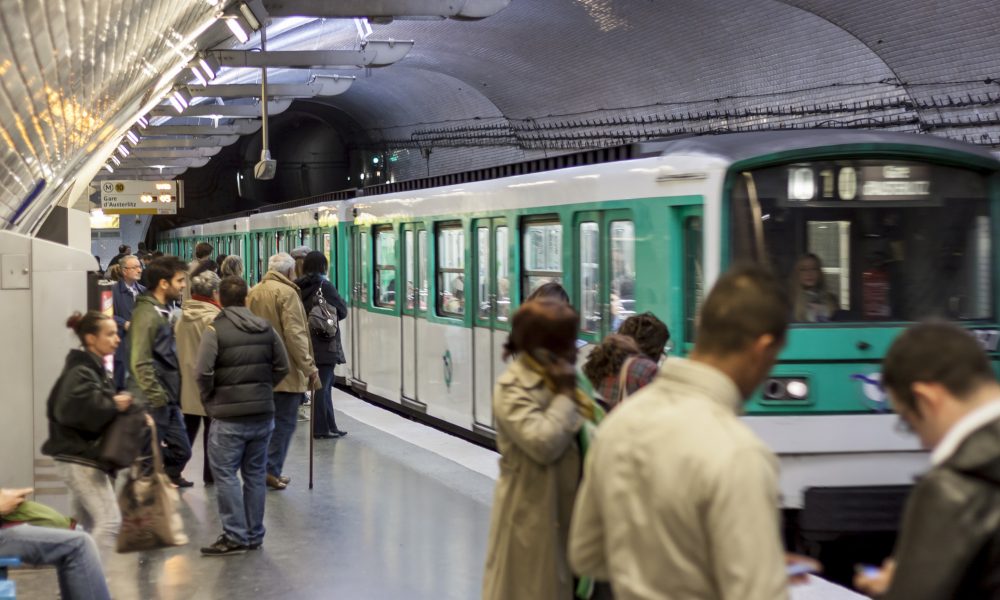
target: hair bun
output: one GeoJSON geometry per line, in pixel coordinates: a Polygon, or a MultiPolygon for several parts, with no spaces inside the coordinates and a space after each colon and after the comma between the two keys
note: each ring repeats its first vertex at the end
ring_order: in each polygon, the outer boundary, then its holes
{"type": "Polygon", "coordinates": [[[78,311],[75,312],[67,319],[66,324],[67,327],[77,332],[84,315],[78,311]]]}

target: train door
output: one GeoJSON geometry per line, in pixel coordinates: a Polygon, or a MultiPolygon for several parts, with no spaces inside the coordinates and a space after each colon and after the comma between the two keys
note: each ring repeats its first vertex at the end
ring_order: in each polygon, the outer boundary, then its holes
{"type": "Polygon", "coordinates": [[[492,393],[495,381],[503,369],[502,348],[509,330],[510,306],[510,232],[506,220],[498,218],[476,220],[473,225],[475,239],[474,280],[474,297],[470,298],[469,306],[475,306],[473,330],[474,394],[473,411],[474,429],[490,435],[493,431],[492,393]]]}
{"type": "Polygon", "coordinates": [[[581,318],[580,338],[595,344],[608,334],[615,332],[625,319],[636,312],[635,283],[635,227],[629,210],[579,212],[574,219],[575,231],[575,294],[581,318]]]}
{"type": "Polygon", "coordinates": [[[264,272],[266,271],[267,251],[267,234],[260,232],[255,233],[254,256],[254,263],[255,267],[254,276],[254,281],[259,282],[263,277],[264,272]]]}
{"type": "Polygon", "coordinates": [[[362,345],[364,341],[363,319],[367,311],[369,296],[368,278],[370,257],[370,234],[364,227],[352,226],[350,261],[351,295],[350,317],[351,347],[351,383],[360,387],[365,388],[363,375],[362,358],[362,345]]]}
{"type": "Polygon", "coordinates": [[[426,410],[426,404],[420,401],[418,389],[418,369],[419,359],[417,346],[419,320],[426,318],[427,302],[427,236],[425,227],[421,224],[404,224],[402,229],[403,237],[403,281],[402,288],[405,292],[401,309],[401,364],[402,382],[401,396],[403,404],[419,410],[426,410]]]}

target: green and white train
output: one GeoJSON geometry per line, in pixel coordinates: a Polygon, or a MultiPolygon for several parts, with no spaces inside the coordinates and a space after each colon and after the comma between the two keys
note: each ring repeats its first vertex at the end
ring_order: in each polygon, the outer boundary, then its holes
{"type": "Polygon", "coordinates": [[[581,314],[581,338],[596,343],[631,313],[652,311],[670,326],[673,355],[686,355],[692,347],[694,322],[702,295],[731,261],[747,258],[768,262],[785,277],[799,304],[833,304],[820,311],[800,311],[773,375],[747,405],[746,422],[781,456],[785,507],[800,507],[804,488],[905,484],[927,464],[914,438],[898,432],[878,382],[880,361],[892,340],[906,324],[930,316],[949,318],[973,330],[996,361],[1000,328],[996,287],[999,249],[994,243],[1000,221],[1000,164],[986,149],[925,135],[855,131],[800,130],[706,136],[638,145],[632,159],[324,202],[167,231],[160,235],[158,249],[189,258],[197,241],[210,241],[220,253],[242,255],[251,284],[262,276],[269,255],[306,243],[331,257],[330,277],[349,302],[350,314],[344,324],[345,382],[373,399],[487,440],[492,434],[491,397],[494,381],[505,367],[500,356],[513,309],[542,281],[561,281],[581,314]],[[800,290],[800,271],[819,268],[827,291],[821,297],[800,290]]]}

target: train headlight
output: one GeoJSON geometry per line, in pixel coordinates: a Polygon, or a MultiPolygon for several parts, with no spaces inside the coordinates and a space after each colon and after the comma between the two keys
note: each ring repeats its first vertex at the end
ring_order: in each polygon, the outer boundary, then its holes
{"type": "Polygon", "coordinates": [[[762,390],[762,394],[765,401],[770,402],[804,402],[809,400],[809,385],[807,377],[774,377],[769,379],[765,382],[762,390]]]}

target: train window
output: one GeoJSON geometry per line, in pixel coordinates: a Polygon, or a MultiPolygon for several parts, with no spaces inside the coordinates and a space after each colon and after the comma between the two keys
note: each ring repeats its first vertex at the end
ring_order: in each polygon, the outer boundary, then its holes
{"type": "Polygon", "coordinates": [[[764,168],[740,175],[755,185],[737,186],[731,199],[731,256],[757,256],[785,277],[794,304],[792,320],[803,323],[876,321],[914,321],[930,317],[964,320],[986,320],[994,314],[992,243],[988,176],[979,171],[912,161],[867,159],[863,160],[819,161],[764,168]],[[814,176],[812,185],[806,185],[810,171],[814,176]]]}
{"type": "Polygon", "coordinates": [[[632,221],[612,221],[609,226],[610,242],[610,270],[612,330],[617,331],[622,322],[635,313],[635,228],[632,221]]]}
{"type": "Polygon", "coordinates": [[[465,301],[464,278],[464,258],[465,252],[464,231],[457,225],[442,226],[438,231],[438,312],[447,316],[464,316],[465,301]]]}
{"type": "Polygon", "coordinates": [[[428,284],[427,265],[428,256],[427,253],[427,234],[426,230],[419,230],[417,234],[417,258],[418,280],[418,311],[427,311],[428,284]]]}
{"type": "Polygon", "coordinates": [[[395,307],[396,279],[396,245],[397,235],[391,226],[376,228],[375,233],[375,289],[374,302],[376,306],[395,307]]]}
{"type": "Polygon", "coordinates": [[[496,269],[497,285],[497,321],[507,321],[510,314],[510,275],[508,250],[509,246],[509,230],[507,226],[498,226],[495,230],[496,269]]]}
{"type": "Polygon", "coordinates": [[[536,222],[525,224],[523,231],[523,270],[524,284],[522,288],[522,294],[526,298],[540,285],[550,282],[562,283],[562,225],[557,222],[536,222]]]}
{"type": "Polygon", "coordinates": [[[479,319],[489,319],[491,314],[491,305],[490,298],[491,292],[490,253],[490,227],[481,227],[476,230],[477,235],[478,295],[477,295],[479,315],[479,319]]]}
{"type": "Polygon", "coordinates": [[[695,340],[696,321],[697,315],[704,298],[703,253],[702,216],[689,216],[684,221],[684,235],[683,239],[684,249],[684,341],[691,344],[695,340]]]}
{"type": "Polygon", "coordinates": [[[333,255],[333,245],[331,233],[325,231],[322,235],[323,252],[327,259],[329,267],[330,278],[334,281],[336,281],[336,262],[333,255]]]}
{"type": "Polygon", "coordinates": [[[415,304],[415,292],[414,279],[415,275],[414,238],[414,233],[411,229],[404,232],[404,252],[405,256],[404,260],[405,300],[404,308],[408,311],[413,311],[415,304]]]}
{"type": "Polygon", "coordinates": [[[596,222],[584,222],[579,224],[579,243],[580,279],[579,283],[580,301],[581,331],[594,333],[600,330],[601,317],[600,286],[600,250],[599,227],[596,222]]]}
{"type": "Polygon", "coordinates": [[[360,263],[360,301],[362,305],[367,304],[369,296],[368,288],[369,278],[370,246],[370,240],[368,231],[361,231],[359,235],[360,247],[359,253],[360,263]]]}

